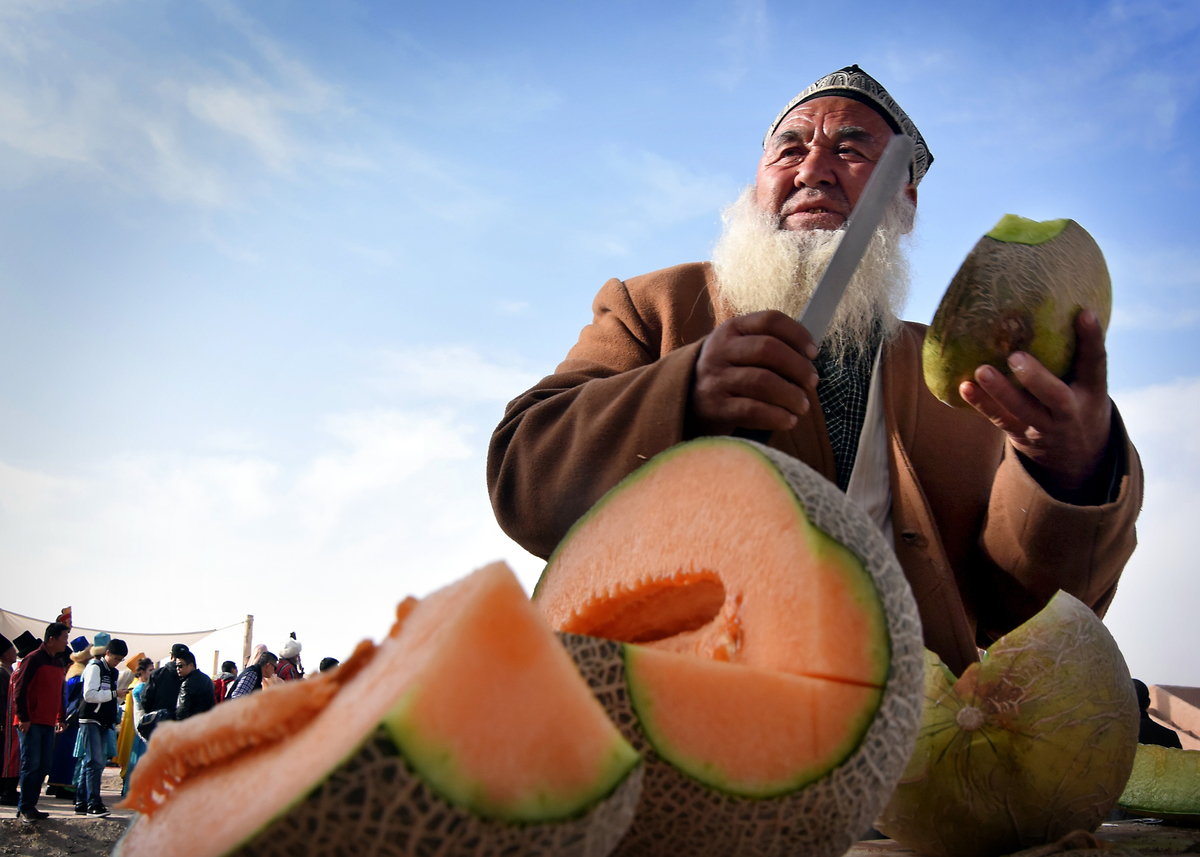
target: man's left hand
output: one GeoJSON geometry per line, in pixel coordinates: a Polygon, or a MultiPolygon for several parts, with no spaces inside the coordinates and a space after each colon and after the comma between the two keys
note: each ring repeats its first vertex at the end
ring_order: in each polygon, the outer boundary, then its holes
{"type": "Polygon", "coordinates": [[[1009,356],[1009,367],[1024,388],[1020,389],[996,369],[986,365],[977,368],[974,381],[964,381],[958,390],[965,400],[1006,433],[1013,447],[1042,469],[1054,483],[1051,493],[1068,494],[1084,487],[1104,457],[1110,436],[1112,404],[1107,392],[1107,374],[1104,335],[1096,316],[1086,309],[1076,319],[1077,343],[1074,380],[1067,385],[1027,352],[1015,352],[1009,356]]]}

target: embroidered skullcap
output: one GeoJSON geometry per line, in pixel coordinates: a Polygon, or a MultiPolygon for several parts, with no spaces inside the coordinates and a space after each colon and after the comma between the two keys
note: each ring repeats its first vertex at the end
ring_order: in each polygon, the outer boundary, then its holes
{"type": "Polygon", "coordinates": [[[769,140],[785,117],[798,105],[819,97],[830,96],[843,96],[860,102],[876,110],[888,123],[895,133],[903,133],[912,138],[915,144],[913,162],[910,166],[913,183],[918,184],[925,175],[933,161],[924,139],[912,121],[879,82],[856,65],[851,65],[827,75],[809,86],[792,99],[773,121],[763,141],[764,151],[769,140]]]}

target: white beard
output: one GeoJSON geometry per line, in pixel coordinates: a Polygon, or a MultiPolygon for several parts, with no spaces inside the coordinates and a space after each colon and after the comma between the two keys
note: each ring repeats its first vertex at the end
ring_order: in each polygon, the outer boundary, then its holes
{"type": "MultiPolygon", "coordinates": [[[[761,212],[755,202],[755,190],[751,185],[723,213],[724,228],[711,256],[721,296],[738,315],[773,309],[798,318],[844,234],[844,226],[837,230],[789,231],[778,228],[778,217],[761,212]]],[[[901,192],[890,205],[840,303],[825,336],[823,347],[836,362],[867,349],[880,330],[886,340],[900,328],[899,314],[908,298],[910,282],[909,260],[901,239],[911,231],[916,206],[901,192]]]]}

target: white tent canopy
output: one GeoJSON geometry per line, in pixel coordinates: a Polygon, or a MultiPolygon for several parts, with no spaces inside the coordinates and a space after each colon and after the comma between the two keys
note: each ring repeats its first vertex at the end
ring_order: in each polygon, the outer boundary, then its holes
{"type": "MultiPolygon", "coordinates": [[[[210,649],[214,652],[225,651],[225,659],[235,660],[240,666],[243,662],[243,639],[249,639],[248,626],[253,619],[248,615],[245,620],[221,628],[187,632],[154,634],[103,629],[93,629],[73,626],[70,637],[86,636],[90,643],[100,630],[127,643],[130,656],[140,652],[157,662],[169,656],[172,644],[182,643],[188,646],[197,657],[197,664],[207,671],[209,667],[205,656],[210,649]]],[[[11,641],[27,630],[40,641],[52,620],[39,619],[0,609],[0,633],[11,641]]]]}

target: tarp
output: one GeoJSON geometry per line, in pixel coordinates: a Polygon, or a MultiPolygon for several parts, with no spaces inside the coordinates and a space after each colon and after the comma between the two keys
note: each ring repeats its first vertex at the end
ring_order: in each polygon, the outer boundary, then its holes
{"type": "MultiPolygon", "coordinates": [[[[207,646],[199,645],[205,639],[229,628],[241,628],[244,623],[238,622],[224,628],[185,632],[158,634],[127,632],[107,628],[95,629],[73,626],[70,637],[86,636],[90,642],[98,632],[103,631],[111,636],[126,641],[131,656],[141,651],[156,662],[169,656],[171,647],[175,643],[184,643],[197,654],[198,665],[207,671],[208,666],[201,658],[201,653],[206,651],[207,646]]],[[[24,631],[29,630],[39,641],[43,638],[46,628],[53,620],[39,619],[0,609],[0,633],[12,641],[24,631]]],[[[234,649],[231,645],[226,649],[230,658],[240,663],[241,643],[234,649]]]]}
{"type": "Polygon", "coordinates": [[[1178,733],[1183,749],[1200,750],[1200,688],[1177,686],[1165,686],[1153,685],[1149,688],[1151,704],[1148,712],[1154,720],[1178,733]]]}

